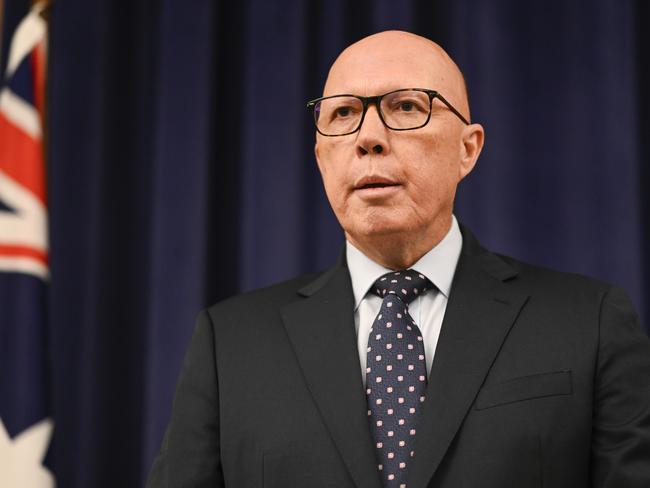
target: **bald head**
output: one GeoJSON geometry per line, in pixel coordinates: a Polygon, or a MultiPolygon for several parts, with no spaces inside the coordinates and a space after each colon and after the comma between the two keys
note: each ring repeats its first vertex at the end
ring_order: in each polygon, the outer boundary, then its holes
{"type": "Polygon", "coordinates": [[[430,88],[438,91],[469,119],[469,107],[465,82],[462,73],[456,64],[439,45],[423,37],[403,31],[385,31],[364,38],[348,47],[338,57],[330,69],[324,90],[324,96],[345,93],[367,96],[377,95],[398,88],[430,88]]]}

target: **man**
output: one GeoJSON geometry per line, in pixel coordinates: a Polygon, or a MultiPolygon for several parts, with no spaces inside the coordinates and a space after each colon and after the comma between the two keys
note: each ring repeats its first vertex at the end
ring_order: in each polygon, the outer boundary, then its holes
{"type": "Polygon", "coordinates": [[[555,487],[650,487],[650,346],[624,293],[594,280],[533,267],[486,251],[451,215],[457,184],[471,171],[483,146],[484,128],[471,122],[463,76],[441,47],[416,35],[392,31],[370,36],[345,49],[331,68],[322,98],[311,102],[318,130],[315,153],[328,198],[347,238],[346,249],[336,266],[321,275],[306,276],[227,300],[202,312],[180,377],[170,424],[148,485],[154,487],[407,487],[555,487]]]}

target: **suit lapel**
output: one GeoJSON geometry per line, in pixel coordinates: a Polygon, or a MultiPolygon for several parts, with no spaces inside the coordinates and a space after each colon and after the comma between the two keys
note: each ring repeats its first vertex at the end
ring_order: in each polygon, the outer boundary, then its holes
{"type": "Polygon", "coordinates": [[[349,274],[345,265],[340,264],[300,292],[307,298],[286,306],[282,311],[285,328],[304,374],[306,382],[327,427],[351,476],[358,488],[381,488],[367,417],[367,406],[362,383],[353,315],[353,295],[349,274]]]}
{"type": "Polygon", "coordinates": [[[409,475],[408,488],[425,488],[434,475],[474,400],[513,323],[528,297],[513,291],[503,281],[515,276],[517,272],[499,258],[482,250],[474,253],[478,245],[470,234],[464,229],[465,244],[457,268],[430,376],[416,437],[415,456],[409,475]]]}

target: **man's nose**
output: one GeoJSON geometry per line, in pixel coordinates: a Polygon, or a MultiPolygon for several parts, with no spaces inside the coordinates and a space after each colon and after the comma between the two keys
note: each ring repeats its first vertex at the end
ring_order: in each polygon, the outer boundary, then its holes
{"type": "Polygon", "coordinates": [[[372,104],[368,108],[357,136],[357,153],[360,157],[369,154],[388,154],[389,148],[387,135],[388,129],[383,123],[379,115],[376,105],[372,104]]]}

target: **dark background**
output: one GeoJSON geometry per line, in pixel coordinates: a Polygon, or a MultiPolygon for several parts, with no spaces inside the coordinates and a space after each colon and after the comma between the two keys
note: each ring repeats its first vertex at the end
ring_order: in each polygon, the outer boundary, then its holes
{"type": "Polygon", "coordinates": [[[313,156],[314,131],[304,102],[320,95],[329,64],[343,47],[367,34],[390,28],[410,30],[440,42],[465,70],[474,116],[486,128],[486,146],[474,173],[460,187],[456,214],[492,250],[551,267],[595,276],[626,288],[644,318],[650,317],[648,291],[650,228],[650,95],[650,10],[648,1],[435,1],[161,0],[157,1],[65,0],[51,8],[48,160],[51,231],[51,277],[49,313],[51,396],[56,432],[50,459],[61,487],[133,487],[143,485],[169,416],[174,386],[196,314],[202,307],[235,293],[330,265],[339,251],[343,238],[324,196],[313,156]]]}

